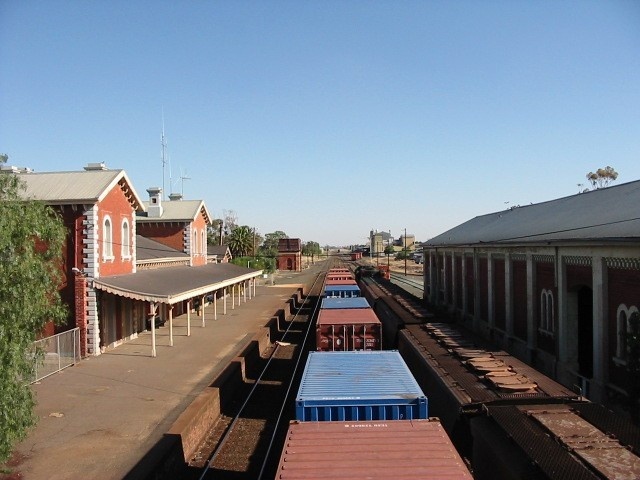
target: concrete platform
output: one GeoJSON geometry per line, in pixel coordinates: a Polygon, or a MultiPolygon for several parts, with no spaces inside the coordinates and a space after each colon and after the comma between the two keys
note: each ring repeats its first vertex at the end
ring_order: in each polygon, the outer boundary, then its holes
{"type": "Polygon", "coordinates": [[[323,262],[301,273],[284,272],[275,276],[275,286],[257,286],[256,296],[232,310],[229,301],[227,314],[223,315],[218,304],[218,320],[213,320],[213,306],[205,307],[205,327],[192,313],[191,336],[187,337],[186,315],[174,319],[174,347],[169,346],[168,324],[157,330],[157,357],[151,358],[151,334],[143,332],[138,338],[96,357],[91,357],[33,385],[37,401],[36,413],[39,418],[37,426],[16,449],[17,463],[10,478],[29,480],[122,479],[163,436],[181,413],[258,329],[268,323],[278,310],[286,308],[287,302],[297,290],[322,268],[323,262]]]}

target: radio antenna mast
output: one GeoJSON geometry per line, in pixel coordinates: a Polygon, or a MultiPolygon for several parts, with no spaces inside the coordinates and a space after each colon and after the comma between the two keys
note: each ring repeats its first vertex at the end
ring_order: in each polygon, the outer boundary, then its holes
{"type": "Polygon", "coordinates": [[[162,195],[163,199],[166,198],[165,181],[165,176],[166,154],[166,147],[167,147],[166,143],[164,127],[164,111],[162,107],[162,127],[161,146],[161,150],[162,172],[163,176],[162,191],[162,195]]]}
{"type": "Polygon", "coordinates": [[[186,169],[184,173],[182,173],[182,168],[181,170],[181,178],[180,176],[181,184],[181,196],[185,197],[184,196],[184,180],[189,180],[192,178],[188,176],[187,175],[186,169]]]}

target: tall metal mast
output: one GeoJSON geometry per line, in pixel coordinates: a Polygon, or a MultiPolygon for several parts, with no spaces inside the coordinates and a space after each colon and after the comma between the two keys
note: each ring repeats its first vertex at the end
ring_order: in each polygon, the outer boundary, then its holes
{"type": "Polygon", "coordinates": [[[165,175],[166,153],[166,143],[164,127],[164,112],[162,108],[162,125],[161,148],[161,154],[163,179],[162,188],[162,198],[165,199],[166,192],[165,187],[165,175]]]}

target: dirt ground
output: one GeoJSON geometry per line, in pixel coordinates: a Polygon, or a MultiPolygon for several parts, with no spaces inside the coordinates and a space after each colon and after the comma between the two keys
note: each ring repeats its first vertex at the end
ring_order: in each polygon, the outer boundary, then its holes
{"type": "MultiPolygon", "coordinates": [[[[386,256],[381,255],[378,259],[374,258],[370,260],[367,256],[362,260],[375,266],[380,265],[389,265],[391,271],[404,274],[405,272],[405,260],[395,260],[390,256],[388,260],[386,256]]],[[[408,275],[423,275],[423,264],[417,264],[411,259],[407,259],[406,264],[406,271],[408,275]]],[[[312,264],[311,257],[302,256],[302,262],[303,268],[306,268],[312,264]]],[[[314,263],[318,263],[318,259],[316,256],[314,263]]]]}
{"type": "MultiPolygon", "coordinates": [[[[389,265],[391,271],[404,274],[405,272],[405,260],[395,260],[390,257],[388,263],[386,256],[378,259],[368,259],[372,265],[389,265]]],[[[406,273],[409,275],[423,275],[423,264],[417,264],[411,259],[406,259],[406,273]]]]}

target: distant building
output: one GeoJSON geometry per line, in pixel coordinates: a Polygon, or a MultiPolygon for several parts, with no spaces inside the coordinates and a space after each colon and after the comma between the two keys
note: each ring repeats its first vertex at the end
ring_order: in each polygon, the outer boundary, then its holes
{"type": "Polygon", "coordinates": [[[302,259],[302,243],[300,238],[285,238],[283,239],[279,239],[278,246],[278,256],[276,261],[277,263],[276,267],[278,270],[301,271],[302,267],[301,257],[302,259]]]}
{"type": "Polygon", "coordinates": [[[227,245],[208,245],[207,247],[208,263],[227,263],[232,260],[233,257],[229,248],[227,245]]]}
{"type": "Polygon", "coordinates": [[[591,191],[538,204],[514,208],[477,217],[431,239],[425,245],[425,297],[430,304],[446,310],[461,322],[569,387],[576,385],[592,400],[603,402],[625,399],[630,378],[626,367],[629,354],[627,340],[630,329],[629,317],[640,308],[640,181],[591,191]]]}
{"type": "Polygon", "coordinates": [[[390,232],[380,231],[381,232],[371,230],[369,235],[370,241],[370,256],[375,257],[380,256],[384,254],[385,247],[388,245],[393,244],[393,239],[391,236],[390,232]]]}

